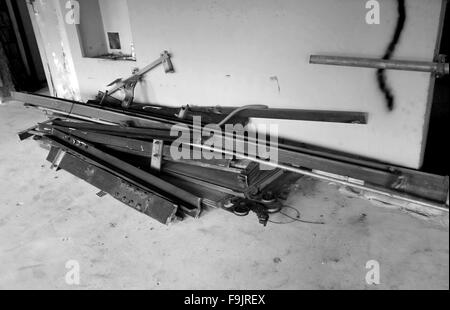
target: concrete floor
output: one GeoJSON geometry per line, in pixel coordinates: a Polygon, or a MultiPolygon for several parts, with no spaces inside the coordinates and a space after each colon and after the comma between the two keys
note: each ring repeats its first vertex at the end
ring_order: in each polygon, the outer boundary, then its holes
{"type": "Polygon", "coordinates": [[[313,225],[298,223],[283,225],[270,224],[265,228],[259,225],[254,215],[241,218],[220,210],[209,211],[198,220],[190,219],[167,227],[123,205],[110,197],[99,198],[95,194],[98,190],[63,171],[55,172],[49,169],[49,163],[45,160],[47,153],[31,140],[19,142],[15,133],[45,119],[41,112],[24,108],[18,104],[0,104],[0,175],[0,289],[275,289],[449,289],[449,240],[448,217],[431,220],[416,217],[401,211],[377,207],[364,200],[344,197],[335,186],[305,178],[301,179],[289,199],[288,204],[300,210],[304,219],[323,219],[327,225],[313,225]],[[78,287],[65,284],[66,262],[70,260],[76,260],[80,263],[81,281],[78,287]],[[366,263],[370,260],[378,260],[381,271],[380,286],[366,285],[366,263]]]}

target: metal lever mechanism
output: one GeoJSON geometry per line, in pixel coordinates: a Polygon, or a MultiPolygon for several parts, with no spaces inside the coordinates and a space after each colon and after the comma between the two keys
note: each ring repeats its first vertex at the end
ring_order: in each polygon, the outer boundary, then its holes
{"type": "Polygon", "coordinates": [[[128,108],[132,104],[134,97],[134,92],[136,85],[142,78],[145,74],[162,64],[166,73],[173,73],[174,71],[173,65],[171,61],[171,55],[166,51],[164,51],[157,60],[153,62],[147,66],[133,73],[133,75],[125,79],[117,79],[109,84],[108,86],[116,85],[105,92],[102,98],[101,104],[105,97],[113,94],[122,89],[125,93],[125,97],[122,103],[122,108],[128,108]]]}

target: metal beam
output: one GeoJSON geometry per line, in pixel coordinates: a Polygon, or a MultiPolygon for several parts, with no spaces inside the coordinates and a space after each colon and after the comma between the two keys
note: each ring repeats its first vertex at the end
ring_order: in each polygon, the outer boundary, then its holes
{"type": "MultiPolygon", "coordinates": [[[[11,92],[12,99],[22,102],[29,106],[33,106],[63,115],[76,117],[87,120],[91,117],[91,120],[101,124],[109,124],[113,123],[128,124],[138,127],[145,127],[157,129],[167,129],[172,125],[189,122],[185,119],[171,119],[166,115],[156,116],[157,112],[153,113],[154,116],[139,114],[132,109],[123,110],[107,106],[103,106],[67,100],[53,97],[15,92],[11,92]]],[[[236,117],[244,118],[248,117],[305,121],[328,122],[354,124],[367,124],[368,114],[364,112],[346,111],[315,110],[270,108],[266,109],[254,109],[250,108],[239,112],[236,117]]],[[[233,112],[233,108],[223,108],[223,112],[233,112]]],[[[200,111],[204,111],[208,109],[195,108],[200,111]]],[[[227,113],[223,113],[223,117],[227,117],[227,113]]]]}
{"type": "Polygon", "coordinates": [[[310,57],[310,63],[313,64],[332,65],[339,66],[356,67],[380,69],[398,70],[407,71],[427,72],[435,74],[439,76],[448,75],[449,73],[449,63],[441,62],[408,61],[396,60],[387,60],[371,58],[348,57],[336,56],[312,55],[310,57]]]}

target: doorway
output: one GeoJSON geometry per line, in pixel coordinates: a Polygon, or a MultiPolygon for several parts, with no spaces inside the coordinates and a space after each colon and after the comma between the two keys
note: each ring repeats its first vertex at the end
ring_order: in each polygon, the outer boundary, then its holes
{"type": "MultiPolygon", "coordinates": [[[[447,145],[448,144],[447,139],[448,123],[450,116],[450,109],[449,105],[450,101],[450,76],[448,75],[441,78],[436,79],[434,91],[434,95],[430,118],[429,130],[424,160],[423,171],[441,175],[450,175],[449,162],[449,151],[447,145]]],[[[450,54],[450,9],[448,5],[445,14],[441,44],[439,54],[447,55],[446,63],[450,54]]]]}
{"type": "Polygon", "coordinates": [[[25,1],[17,1],[8,0],[0,2],[0,97],[5,97],[9,96],[11,91],[18,91],[35,92],[47,88],[47,83],[45,73],[34,32],[31,21],[25,1]]]}

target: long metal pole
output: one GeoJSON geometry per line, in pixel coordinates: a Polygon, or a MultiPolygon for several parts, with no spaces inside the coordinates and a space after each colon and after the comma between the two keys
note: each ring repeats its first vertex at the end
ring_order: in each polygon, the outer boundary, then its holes
{"type": "Polygon", "coordinates": [[[386,60],[371,58],[345,57],[339,56],[310,55],[310,64],[334,65],[338,66],[361,67],[368,68],[385,69],[409,71],[428,72],[440,75],[449,75],[449,63],[414,61],[386,60]]]}
{"type": "Polygon", "coordinates": [[[318,179],[336,183],[357,189],[378,194],[411,203],[423,206],[448,213],[449,209],[445,205],[431,202],[423,199],[417,198],[402,194],[380,187],[370,185],[362,185],[313,172],[302,168],[298,168],[278,163],[269,162],[264,160],[230,151],[218,149],[205,145],[192,143],[191,146],[197,148],[229,155],[233,155],[239,158],[250,160],[264,165],[282,169],[288,171],[312,177],[318,179]]]}

